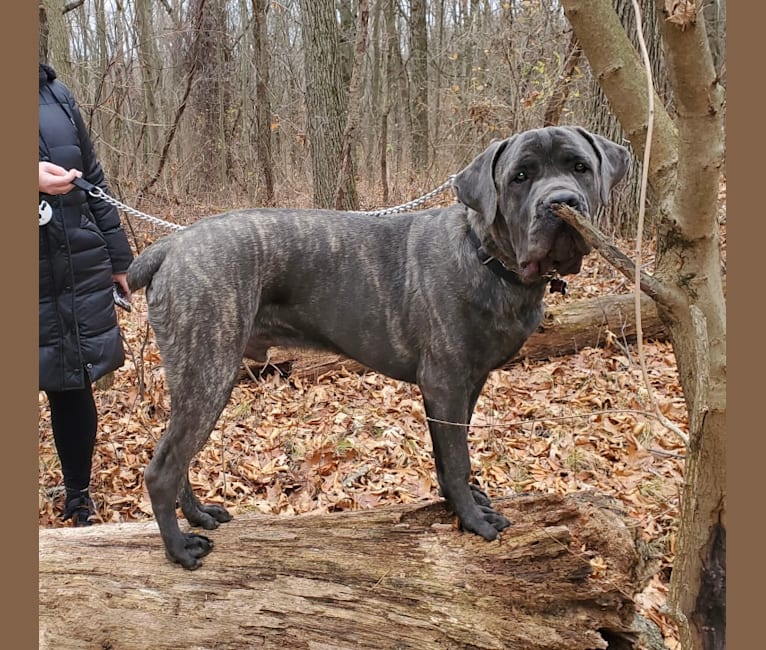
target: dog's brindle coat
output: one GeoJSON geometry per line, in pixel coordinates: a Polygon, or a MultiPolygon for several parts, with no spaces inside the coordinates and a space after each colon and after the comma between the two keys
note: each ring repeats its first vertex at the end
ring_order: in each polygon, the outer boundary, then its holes
{"type": "Polygon", "coordinates": [[[192,570],[213,547],[207,536],[181,532],[174,512],[177,498],[189,523],[210,530],[231,518],[224,508],[199,503],[188,482],[188,464],[208,438],[235,385],[244,351],[265,357],[268,346],[280,345],[316,347],[344,354],[383,374],[419,385],[426,410],[440,489],[465,529],[492,541],[510,522],[491,508],[487,495],[469,483],[470,466],[466,426],[489,372],[509,361],[539,324],[543,310],[542,298],[551,273],[576,274],[589,248],[578,234],[550,212],[551,203],[565,203],[590,215],[625,173],[628,163],[627,149],[577,127],[551,127],[525,132],[492,144],[453,179],[459,204],[386,218],[320,210],[254,209],[212,216],[156,242],[135,259],[127,274],[131,290],[146,286],[149,317],[161,351],[172,403],[169,423],[144,476],[168,558],[192,570]],[[481,262],[476,241],[516,274],[503,277],[481,262]]]}

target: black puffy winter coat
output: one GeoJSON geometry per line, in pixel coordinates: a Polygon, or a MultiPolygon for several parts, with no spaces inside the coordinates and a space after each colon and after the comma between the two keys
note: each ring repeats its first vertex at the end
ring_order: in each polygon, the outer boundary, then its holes
{"type": "MultiPolygon", "coordinates": [[[[112,295],[113,274],[125,272],[132,259],[132,253],[116,208],[76,188],[66,195],[54,196],[41,193],[38,199],[47,201],[53,210],[52,220],[39,227],[39,386],[41,390],[63,390],[80,388],[122,365],[125,357],[112,295]]],[[[51,162],[65,168],[81,170],[85,179],[107,191],[102,170],[86,127],[71,92],[56,79],[55,71],[40,63],[39,100],[39,160],[51,162]]]]}

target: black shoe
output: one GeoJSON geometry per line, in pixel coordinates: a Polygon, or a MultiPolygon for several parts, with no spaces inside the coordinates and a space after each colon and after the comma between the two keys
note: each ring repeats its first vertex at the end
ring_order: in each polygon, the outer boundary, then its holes
{"type": "Polygon", "coordinates": [[[96,519],[95,507],[88,493],[88,489],[67,496],[64,513],[61,521],[68,521],[71,517],[74,527],[88,526],[92,525],[96,519]]]}

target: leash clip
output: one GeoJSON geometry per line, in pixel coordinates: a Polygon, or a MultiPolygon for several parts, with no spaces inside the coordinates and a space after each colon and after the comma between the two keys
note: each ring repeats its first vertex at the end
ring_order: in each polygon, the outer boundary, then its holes
{"type": "Polygon", "coordinates": [[[116,305],[129,312],[132,310],[131,304],[123,295],[121,287],[116,283],[114,283],[113,288],[113,300],[116,305]]]}

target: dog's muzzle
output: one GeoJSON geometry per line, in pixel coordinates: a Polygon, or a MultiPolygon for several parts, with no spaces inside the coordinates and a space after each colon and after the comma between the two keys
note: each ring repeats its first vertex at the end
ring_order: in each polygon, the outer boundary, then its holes
{"type": "Polygon", "coordinates": [[[561,190],[546,195],[544,199],[537,202],[537,210],[530,226],[528,253],[519,261],[520,275],[524,282],[531,282],[555,272],[564,275],[578,273],[581,269],[583,257],[591,250],[579,233],[552,212],[551,206],[555,204],[565,204],[584,214],[588,213],[587,205],[583,198],[573,191],[561,190]]]}

